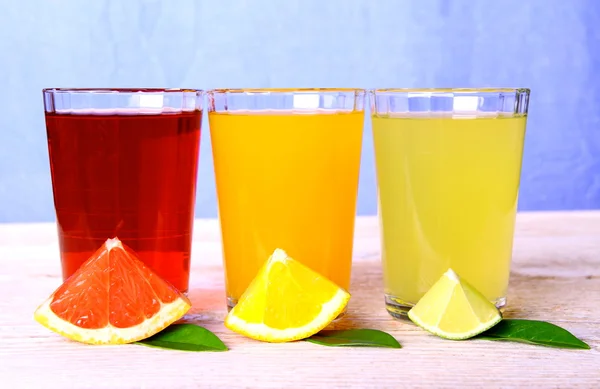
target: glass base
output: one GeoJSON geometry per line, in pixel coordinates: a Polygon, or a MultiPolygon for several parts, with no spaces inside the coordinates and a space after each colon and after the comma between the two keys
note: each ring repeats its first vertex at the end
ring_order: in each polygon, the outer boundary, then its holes
{"type": "Polygon", "coordinates": [[[232,310],[231,309],[237,305],[238,300],[231,297],[227,297],[226,299],[227,307],[228,312],[232,310]]]}
{"type": "MultiPolygon", "coordinates": [[[[407,312],[416,304],[407,302],[397,297],[391,295],[385,294],[385,303],[387,312],[393,317],[401,320],[408,319],[407,312]]],[[[502,297],[492,302],[497,307],[502,313],[506,304],[506,297],[502,297]]]]}
{"type": "MultiPolygon", "coordinates": [[[[228,312],[236,306],[234,305],[237,305],[238,300],[231,297],[227,297],[226,301],[227,303],[227,308],[228,312]]],[[[339,320],[345,316],[347,312],[347,306],[334,320],[334,322],[339,320]]]]}

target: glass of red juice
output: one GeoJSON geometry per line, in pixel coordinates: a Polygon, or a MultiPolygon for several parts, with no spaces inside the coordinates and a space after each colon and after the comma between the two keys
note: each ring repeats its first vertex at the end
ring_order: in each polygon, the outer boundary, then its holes
{"type": "Polygon", "coordinates": [[[183,292],[188,291],[192,234],[202,111],[203,91],[190,89],[74,89],[51,88],[43,90],[45,113],[54,202],[58,228],[63,280],[73,274],[83,262],[109,238],[117,237],[134,250],[153,271],[183,292]]]}

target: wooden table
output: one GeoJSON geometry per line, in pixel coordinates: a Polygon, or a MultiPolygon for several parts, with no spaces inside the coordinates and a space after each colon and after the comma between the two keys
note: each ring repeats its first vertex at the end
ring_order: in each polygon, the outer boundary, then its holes
{"type": "Polygon", "coordinates": [[[250,340],[229,331],[223,325],[225,311],[218,223],[214,220],[198,220],[195,228],[190,297],[194,305],[187,319],[200,324],[217,333],[231,350],[223,353],[191,353],[154,349],[136,345],[114,346],[90,346],[68,341],[37,324],[32,317],[33,310],[61,283],[56,232],[53,224],[0,224],[0,388],[116,388],[269,387],[273,388],[348,387],[366,388],[373,387],[563,387],[600,388],[600,212],[575,212],[570,213],[525,213],[518,216],[514,258],[506,317],[537,319],[551,321],[566,328],[590,344],[593,350],[571,351],[511,343],[480,341],[446,341],[430,335],[408,322],[393,321],[383,307],[377,220],[372,217],[358,218],[349,314],[339,323],[338,327],[376,328],[392,333],[403,345],[403,349],[345,348],[328,348],[304,342],[285,344],[269,344],[250,340]]]}

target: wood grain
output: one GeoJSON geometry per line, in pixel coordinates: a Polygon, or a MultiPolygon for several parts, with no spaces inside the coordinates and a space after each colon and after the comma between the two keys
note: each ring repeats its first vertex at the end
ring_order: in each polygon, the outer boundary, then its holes
{"type": "Polygon", "coordinates": [[[56,232],[53,224],[0,224],[0,388],[191,388],[196,387],[327,388],[472,387],[500,388],[513,387],[576,387],[587,388],[600,387],[600,212],[519,213],[507,310],[504,316],[552,321],[566,328],[593,346],[589,351],[560,350],[519,344],[482,341],[446,341],[429,335],[408,322],[392,320],[383,307],[378,226],[375,217],[358,218],[351,292],[353,296],[346,316],[334,324],[334,328],[375,328],[390,332],[402,343],[403,349],[329,348],[305,342],[289,344],[268,344],[250,340],[229,331],[223,325],[225,311],[218,222],[214,220],[198,220],[195,227],[190,296],[195,306],[185,320],[197,323],[217,333],[231,350],[224,353],[190,353],[152,349],[140,346],[88,346],[68,341],[50,332],[33,321],[32,312],[61,283],[56,232]]]}

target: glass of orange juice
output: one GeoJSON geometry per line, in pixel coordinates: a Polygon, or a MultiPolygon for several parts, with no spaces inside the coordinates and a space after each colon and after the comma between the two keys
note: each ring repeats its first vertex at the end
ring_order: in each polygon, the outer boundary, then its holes
{"type": "Polygon", "coordinates": [[[490,88],[486,89],[385,89],[372,91],[370,95],[378,188],[379,213],[386,308],[393,317],[402,317],[450,267],[501,309],[505,304],[508,284],[529,98],[529,89],[490,88]]]}
{"type": "Polygon", "coordinates": [[[320,273],[345,289],[349,288],[360,161],[364,119],[365,91],[360,89],[221,89],[208,91],[209,107],[209,119],[224,256],[227,302],[229,309],[234,306],[262,265],[276,248],[282,248],[292,257],[320,273]]]}

